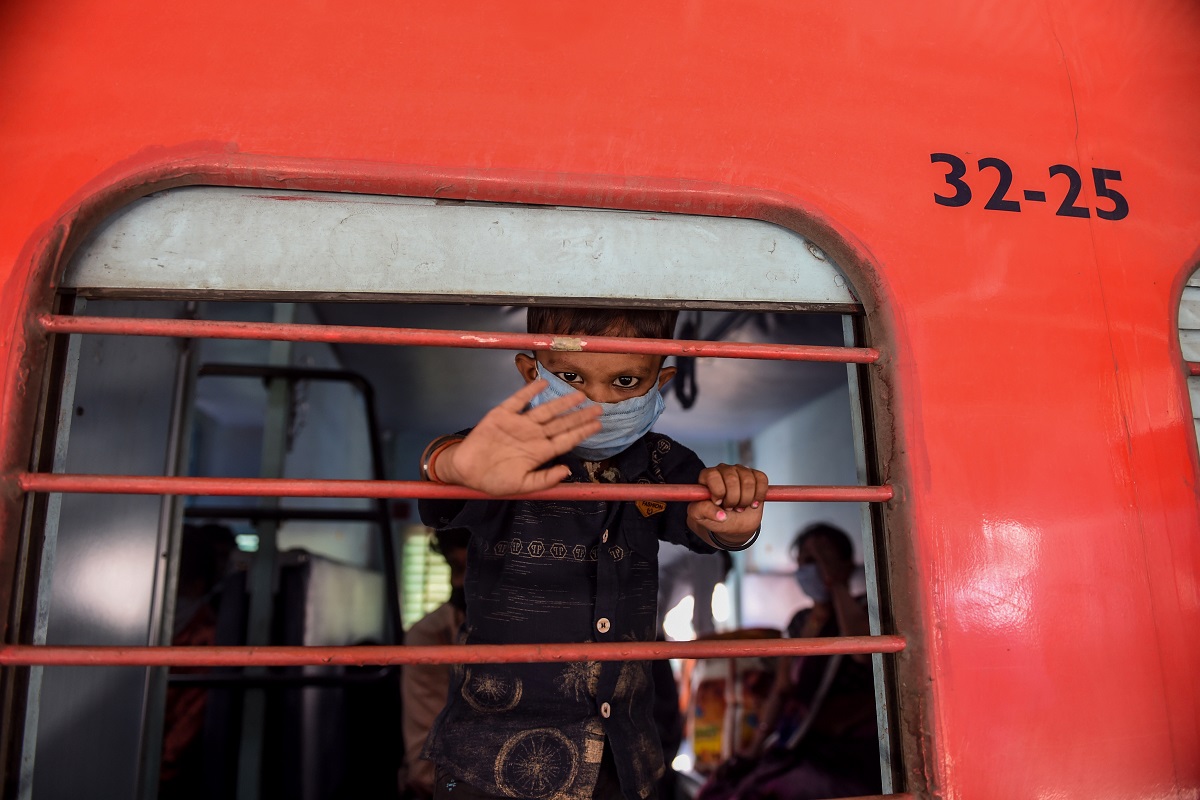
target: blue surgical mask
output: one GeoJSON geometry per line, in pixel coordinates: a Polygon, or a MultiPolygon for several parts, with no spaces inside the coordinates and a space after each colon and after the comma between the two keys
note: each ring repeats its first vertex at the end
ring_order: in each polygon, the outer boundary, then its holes
{"type": "Polygon", "coordinates": [[[823,603],[829,601],[829,591],[820,573],[819,567],[815,563],[801,564],[795,572],[795,577],[802,591],[816,603],[823,603]]]}
{"type": "MultiPolygon", "coordinates": [[[[583,460],[596,461],[607,459],[621,452],[648,433],[666,406],[656,382],[646,394],[614,403],[599,403],[589,400],[579,407],[595,404],[602,408],[601,431],[585,440],[572,451],[583,460]]],[[[537,369],[539,376],[550,385],[531,400],[531,406],[536,407],[579,390],[548,371],[538,362],[537,369]]]]}

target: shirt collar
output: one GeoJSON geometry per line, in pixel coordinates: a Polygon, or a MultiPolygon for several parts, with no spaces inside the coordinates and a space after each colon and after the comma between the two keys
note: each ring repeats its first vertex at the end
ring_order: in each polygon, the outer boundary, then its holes
{"type": "MultiPolygon", "coordinates": [[[[610,460],[628,483],[648,472],[649,466],[649,458],[647,438],[653,434],[647,434],[610,460]]],[[[571,475],[568,480],[574,482],[590,482],[587,470],[580,458],[573,453],[567,453],[558,460],[571,468],[571,475]]]]}

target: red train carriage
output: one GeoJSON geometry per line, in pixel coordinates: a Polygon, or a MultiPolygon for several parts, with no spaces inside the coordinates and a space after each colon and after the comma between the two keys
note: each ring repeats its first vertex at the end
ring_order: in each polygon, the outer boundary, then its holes
{"type": "MultiPolygon", "coordinates": [[[[83,2],[10,5],[0,12],[0,164],[3,503],[0,545],[4,797],[157,797],[175,729],[164,720],[179,697],[206,697],[204,767],[219,796],[324,798],[349,791],[396,755],[385,692],[404,663],[872,653],[884,793],[894,796],[960,798],[1200,798],[1200,433],[1200,148],[1200,11],[1193,2],[923,5],[737,3],[581,8],[538,2],[454,9],[430,3],[285,6],[218,1],[193,7],[83,2]],[[743,458],[769,472],[774,483],[761,541],[735,561],[730,626],[779,627],[797,601],[786,544],[804,522],[829,518],[856,533],[871,617],[871,637],[457,649],[398,645],[430,582],[411,499],[449,490],[416,481],[416,458],[431,436],[468,425],[515,386],[503,352],[539,346],[627,352],[629,341],[542,341],[522,333],[519,306],[544,303],[682,309],[683,341],[641,343],[691,368],[662,425],[709,459],[743,458]],[[207,635],[189,640],[185,525],[216,521],[236,535],[237,586],[207,635]]],[[[611,499],[692,500],[695,487],[617,487],[611,499]]]]}

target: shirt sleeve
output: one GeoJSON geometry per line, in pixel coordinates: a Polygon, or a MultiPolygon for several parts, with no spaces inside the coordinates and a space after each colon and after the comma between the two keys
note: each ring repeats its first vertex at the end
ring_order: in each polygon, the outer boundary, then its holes
{"type": "Polygon", "coordinates": [[[479,537],[487,541],[492,541],[505,530],[509,520],[511,506],[507,501],[493,500],[424,500],[418,500],[418,512],[422,523],[436,530],[459,528],[469,531],[472,536],[479,537]]]}
{"type": "MultiPolygon", "coordinates": [[[[651,455],[652,468],[667,484],[698,484],[699,474],[706,467],[696,454],[688,448],[665,436],[659,436],[652,446],[651,455]]],[[[709,554],[718,552],[693,533],[687,525],[687,502],[670,502],[667,506],[659,539],[684,546],[695,552],[709,554]]]]}
{"type": "MultiPolygon", "coordinates": [[[[417,504],[419,518],[423,524],[436,530],[451,528],[463,528],[481,536],[486,532],[480,528],[489,520],[497,520],[500,504],[494,501],[429,499],[420,499],[417,504]]],[[[456,435],[465,437],[472,429],[468,428],[457,432],[456,435]]]]}

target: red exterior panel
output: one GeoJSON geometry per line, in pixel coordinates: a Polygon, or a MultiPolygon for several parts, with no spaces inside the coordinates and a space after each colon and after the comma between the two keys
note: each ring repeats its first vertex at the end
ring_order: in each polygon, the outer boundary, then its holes
{"type": "Polygon", "coordinates": [[[1200,468],[1174,319],[1183,283],[1196,266],[1200,232],[1200,8],[1193,0],[879,3],[688,3],[579,5],[533,2],[455,7],[433,2],[171,4],[79,1],[8,4],[0,13],[0,281],[0,464],[6,489],[0,509],[0,590],[13,574],[46,339],[37,317],[49,313],[57,274],[81,237],[115,207],[163,186],[207,183],[750,216],[787,225],[807,234],[846,269],[868,312],[884,480],[896,493],[885,506],[896,625],[908,644],[898,656],[905,762],[914,796],[954,800],[1200,798],[1200,468]],[[937,153],[960,159],[972,200],[957,206],[934,201],[962,195],[937,153]],[[1127,217],[1114,216],[1114,186],[1128,205],[1127,217]],[[1083,177],[1072,205],[1069,174],[1059,164],[1083,177]]]}

